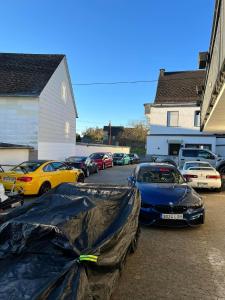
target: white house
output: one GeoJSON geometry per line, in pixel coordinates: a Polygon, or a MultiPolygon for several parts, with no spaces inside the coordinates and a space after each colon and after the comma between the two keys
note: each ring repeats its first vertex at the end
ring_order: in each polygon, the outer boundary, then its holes
{"type": "Polygon", "coordinates": [[[65,55],[20,54],[6,53],[0,53],[0,142],[31,146],[34,149],[31,154],[31,158],[46,159],[62,159],[75,153],[76,120],[77,112],[67,62],[65,55]]]}
{"type": "Polygon", "coordinates": [[[218,153],[218,154],[225,155],[225,145],[223,136],[218,137],[214,134],[200,131],[200,111],[201,89],[205,76],[205,72],[201,70],[196,71],[166,72],[162,68],[160,72],[157,90],[155,100],[153,104],[150,103],[144,104],[145,108],[145,114],[149,123],[149,134],[147,138],[147,155],[177,155],[181,146],[184,147],[191,147],[206,148],[218,153]]]}

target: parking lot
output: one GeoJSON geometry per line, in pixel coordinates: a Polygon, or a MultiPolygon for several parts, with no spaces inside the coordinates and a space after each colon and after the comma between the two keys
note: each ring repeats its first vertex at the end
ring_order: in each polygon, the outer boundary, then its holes
{"type": "MultiPolygon", "coordinates": [[[[128,257],[127,262],[113,296],[112,300],[125,299],[225,299],[225,197],[225,193],[201,192],[206,208],[206,220],[205,225],[195,228],[174,229],[142,227],[139,246],[135,254],[128,257]]],[[[125,166],[121,167],[117,166],[100,172],[101,173],[89,177],[85,182],[122,184],[126,184],[126,179],[131,173],[134,166],[125,166]]]]}

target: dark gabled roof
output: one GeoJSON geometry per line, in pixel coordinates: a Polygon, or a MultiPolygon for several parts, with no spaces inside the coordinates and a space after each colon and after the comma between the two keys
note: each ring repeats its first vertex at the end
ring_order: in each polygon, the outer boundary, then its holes
{"type": "Polygon", "coordinates": [[[0,148],[13,149],[33,149],[33,147],[25,145],[21,145],[8,143],[1,143],[0,141],[0,148]]]}
{"type": "Polygon", "coordinates": [[[186,71],[170,72],[166,72],[162,69],[160,72],[157,89],[155,100],[154,104],[176,103],[195,102],[201,100],[201,95],[197,94],[196,86],[200,87],[203,86],[204,81],[205,77],[205,70],[186,71]]]}
{"type": "Polygon", "coordinates": [[[64,57],[64,55],[35,54],[27,54],[5,53],[0,53],[0,96],[38,96],[42,91],[46,85],[52,75],[64,57]]]}
{"type": "MultiPolygon", "coordinates": [[[[112,136],[116,136],[122,132],[124,131],[124,127],[122,126],[111,126],[111,134],[112,136]]],[[[103,132],[104,131],[109,133],[110,131],[110,127],[108,126],[104,126],[103,128],[103,132]]]]}

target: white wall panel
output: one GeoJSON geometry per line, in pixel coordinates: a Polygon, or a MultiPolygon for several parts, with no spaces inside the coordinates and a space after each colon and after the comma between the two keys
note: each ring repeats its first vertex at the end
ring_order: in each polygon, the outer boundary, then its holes
{"type": "Polygon", "coordinates": [[[74,156],[75,154],[75,144],[73,143],[55,143],[39,142],[38,145],[38,159],[57,160],[63,160],[68,157],[70,156],[74,156]]]}
{"type": "Polygon", "coordinates": [[[101,152],[122,153],[130,153],[130,149],[129,147],[111,146],[98,145],[88,144],[78,144],[77,142],[76,146],[76,150],[75,152],[76,156],[88,156],[93,153],[97,152],[101,152]]]}
{"type": "Polygon", "coordinates": [[[38,122],[38,98],[22,97],[0,97],[0,142],[10,143],[17,144],[33,146],[35,148],[37,148],[38,122]]]}

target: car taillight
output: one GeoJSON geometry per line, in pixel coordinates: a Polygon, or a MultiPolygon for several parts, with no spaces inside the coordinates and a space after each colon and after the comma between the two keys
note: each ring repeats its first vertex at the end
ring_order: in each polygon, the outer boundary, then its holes
{"type": "Polygon", "coordinates": [[[192,178],[198,178],[198,176],[196,175],[190,174],[186,174],[183,176],[187,179],[192,178]]]}
{"type": "Polygon", "coordinates": [[[32,177],[24,176],[25,177],[21,177],[17,178],[17,181],[24,182],[31,182],[32,181],[32,177]]]}
{"type": "Polygon", "coordinates": [[[222,178],[218,175],[207,175],[206,178],[209,179],[220,179],[222,178]]]}

